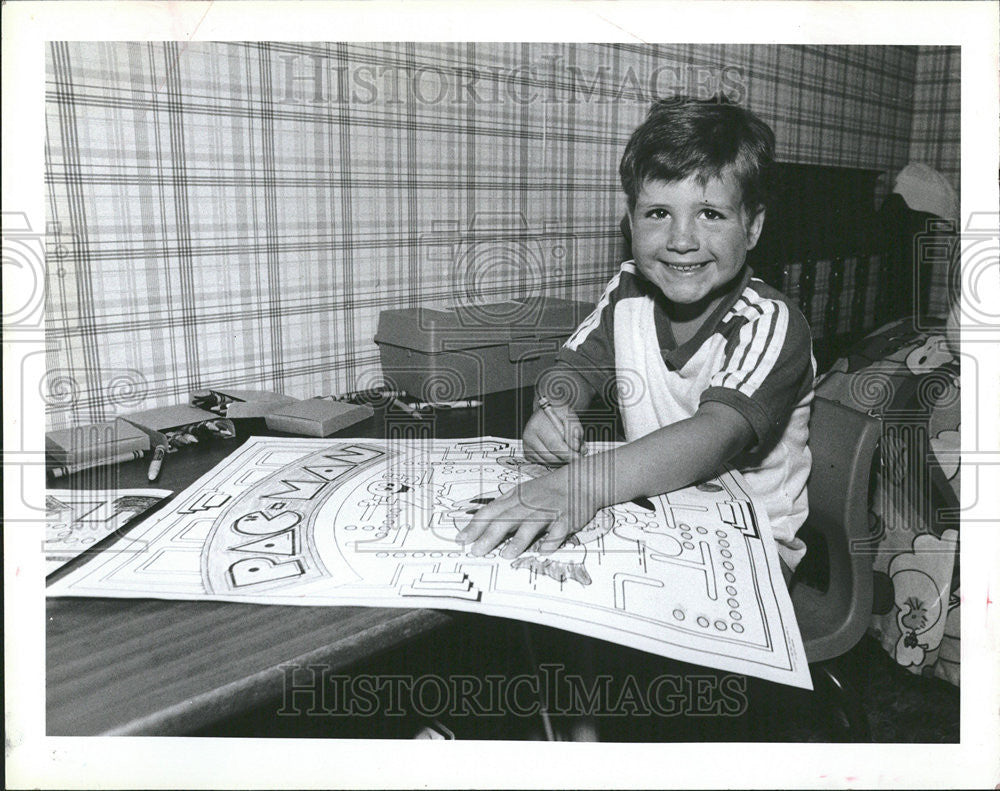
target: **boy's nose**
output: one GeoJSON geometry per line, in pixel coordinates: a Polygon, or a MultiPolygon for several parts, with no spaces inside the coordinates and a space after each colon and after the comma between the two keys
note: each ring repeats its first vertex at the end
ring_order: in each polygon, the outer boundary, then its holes
{"type": "Polygon", "coordinates": [[[669,233],[667,241],[668,249],[674,252],[685,253],[697,250],[700,245],[696,232],[692,224],[687,222],[675,222],[672,226],[669,233]]]}

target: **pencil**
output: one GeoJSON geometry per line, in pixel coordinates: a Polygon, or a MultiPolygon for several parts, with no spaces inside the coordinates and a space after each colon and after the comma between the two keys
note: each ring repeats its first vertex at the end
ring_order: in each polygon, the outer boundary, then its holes
{"type": "MultiPolygon", "coordinates": [[[[538,406],[543,412],[560,435],[564,436],[566,432],[566,428],[555,414],[549,401],[546,397],[543,396],[538,398],[538,406]]],[[[577,450],[582,455],[587,455],[587,447],[581,436],[577,450]]]]}

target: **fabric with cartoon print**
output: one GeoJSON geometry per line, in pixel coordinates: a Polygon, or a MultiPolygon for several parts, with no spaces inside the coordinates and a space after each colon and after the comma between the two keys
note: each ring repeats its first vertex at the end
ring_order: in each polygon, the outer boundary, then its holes
{"type": "Polygon", "coordinates": [[[915,329],[910,318],[888,324],[872,333],[816,383],[817,394],[879,418],[882,423],[881,456],[875,476],[869,515],[872,532],[871,550],[875,575],[875,599],[870,630],[896,662],[914,673],[937,676],[958,686],[960,647],[959,528],[959,455],[960,419],[959,358],[946,339],[944,325],[915,329]]]}

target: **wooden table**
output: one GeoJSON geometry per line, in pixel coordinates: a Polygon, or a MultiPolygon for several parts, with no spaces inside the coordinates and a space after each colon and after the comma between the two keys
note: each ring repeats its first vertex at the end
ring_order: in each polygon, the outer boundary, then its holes
{"type": "MultiPolygon", "coordinates": [[[[337,670],[452,622],[461,615],[423,609],[270,606],[219,602],[84,598],[57,598],[46,601],[47,734],[51,736],[184,734],[281,696],[285,683],[285,666],[315,664],[337,670]]],[[[433,424],[433,436],[446,437],[493,435],[518,438],[530,406],[531,390],[489,396],[482,409],[442,412],[420,421],[396,409],[379,409],[372,419],[343,431],[339,436],[383,437],[401,427],[433,424]]],[[[146,479],[147,462],[142,460],[117,467],[117,485],[123,488],[158,487],[180,491],[230,453],[246,436],[266,434],[261,422],[241,426],[238,439],[186,448],[168,456],[159,479],[152,485],[146,479]]],[[[59,488],[81,487],[71,476],[52,484],[59,488]]]]}

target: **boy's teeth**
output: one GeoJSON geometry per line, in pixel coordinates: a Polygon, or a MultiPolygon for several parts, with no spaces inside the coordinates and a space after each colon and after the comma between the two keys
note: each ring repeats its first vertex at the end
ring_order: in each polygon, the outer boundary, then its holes
{"type": "Polygon", "coordinates": [[[667,264],[672,268],[676,269],[680,271],[692,271],[700,268],[705,265],[705,261],[701,263],[687,265],[667,264]]]}

